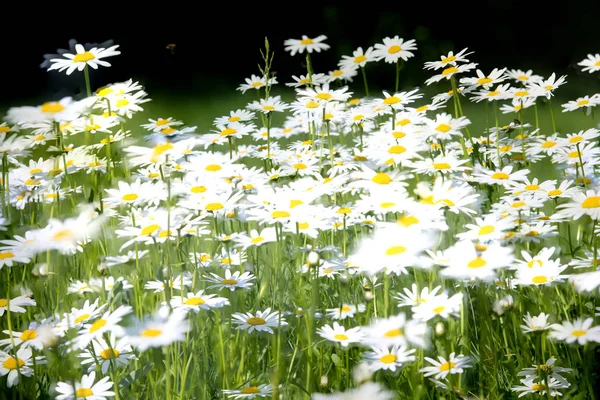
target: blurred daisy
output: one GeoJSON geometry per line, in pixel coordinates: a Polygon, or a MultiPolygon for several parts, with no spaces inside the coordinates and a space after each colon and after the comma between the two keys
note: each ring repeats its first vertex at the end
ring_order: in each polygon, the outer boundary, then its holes
{"type": "Polygon", "coordinates": [[[14,356],[10,354],[0,351],[0,377],[7,375],[7,387],[11,387],[17,385],[19,382],[19,376],[22,375],[26,377],[31,377],[33,374],[33,368],[32,350],[28,347],[23,347],[18,350],[14,356]]]}
{"type": "Polygon", "coordinates": [[[170,303],[173,308],[188,311],[193,311],[197,313],[202,309],[207,310],[214,308],[219,308],[229,304],[228,298],[218,297],[215,298],[216,295],[212,294],[204,294],[204,290],[200,290],[195,294],[191,292],[184,297],[180,296],[176,296],[171,299],[170,303]]]}
{"type": "Polygon", "coordinates": [[[126,338],[129,343],[141,351],[143,351],[150,347],[160,347],[169,345],[177,341],[182,341],[186,339],[186,334],[190,329],[188,321],[185,318],[187,313],[179,311],[175,311],[166,317],[160,311],[158,315],[142,321],[136,326],[128,328],[126,338]]]}
{"type": "Polygon", "coordinates": [[[564,341],[569,344],[576,342],[580,345],[584,345],[589,341],[596,342],[600,342],[600,326],[592,326],[593,320],[591,317],[584,320],[581,317],[572,322],[570,321],[563,321],[562,324],[552,324],[550,327],[552,331],[549,336],[550,338],[564,341]]]}
{"type": "Polygon", "coordinates": [[[106,397],[112,397],[116,394],[108,389],[113,388],[113,382],[110,381],[108,376],[101,379],[98,382],[94,383],[96,376],[96,372],[92,372],[87,375],[83,375],[81,381],[75,381],[74,387],[72,381],[68,383],[62,382],[58,382],[55,389],[59,394],[56,398],[56,400],[74,400],[82,398],[88,400],[105,400],[106,397]]]}
{"type": "Polygon", "coordinates": [[[542,331],[546,330],[550,328],[550,324],[548,322],[549,315],[542,312],[537,316],[531,316],[529,312],[527,312],[527,315],[523,318],[524,324],[520,326],[523,332],[524,333],[528,333],[542,331]]]}
{"type": "Polygon", "coordinates": [[[223,394],[228,396],[228,398],[233,399],[249,399],[271,397],[273,389],[271,384],[262,384],[258,386],[246,386],[240,389],[222,390],[223,394]]]}
{"type": "Polygon", "coordinates": [[[6,310],[9,308],[11,313],[24,313],[28,311],[22,307],[36,306],[36,301],[27,296],[20,296],[10,299],[0,298],[0,316],[3,316],[6,310]]]}
{"type": "Polygon", "coordinates": [[[354,305],[348,304],[344,304],[337,308],[327,309],[326,312],[328,317],[335,320],[339,320],[349,318],[353,318],[357,312],[363,312],[366,310],[366,306],[363,304],[354,305]]]}
{"type": "Polygon", "coordinates": [[[326,325],[316,331],[322,337],[330,341],[340,343],[342,347],[347,347],[351,343],[356,343],[361,341],[362,335],[361,328],[357,327],[346,330],[346,328],[334,321],[333,326],[326,325]]]}
{"type": "Polygon", "coordinates": [[[585,72],[593,73],[599,71],[600,71],[600,54],[588,54],[587,58],[578,63],[578,65],[583,66],[582,71],[585,72]]]}
{"type": "Polygon", "coordinates": [[[122,336],[124,332],[122,328],[118,324],[123,318],[133,310],[131,306],[122,305],[113,311],[108,311],[100,318],[93,323],[84,324],[78,333],[78,337],[75,338],[75,342],[80,349],[86,348],[88,344],[95,339],[103,336],[105,332],[111,332],[118,336],[122,336]]]}
{"type": "Polygon", "coordinates": [[[415,360],[415,356],[413,355],[416,351],[416,349],[409,350],[404,346],[395,345],[390,348],[386,347],[373,347],[371,352],[364,352],[363,356],[372,371],[385,370],[395,371],[404,364],[415,360]]]}

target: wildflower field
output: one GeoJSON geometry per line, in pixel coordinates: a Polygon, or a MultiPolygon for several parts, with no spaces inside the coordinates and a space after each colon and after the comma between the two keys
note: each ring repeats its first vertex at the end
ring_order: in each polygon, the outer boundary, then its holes
{"type": "MultiPolygon", "coordinates": [[[[595,170],[600,163],[600,132],[594,113],[600,94],[584,93],[569,101],[557,101],[569,78],[558,73],[547,76],[509,68],[477,69],[477,54],[466,48],[423,63],[429,77],[420,89],[403,86],[404,64],[417,62],[418,42],[394,36],[342,57],[338,66],[320,65],[319,53],[331,50],[325,35],[268,43],[257,49],[263,61],[245,82],[230,91],[236,105],[211,117],[211,128],[204,130],[178,119],[176,105],[171,115],[156,113],[142,83],[131,80],[91,87],[90,75],[119,57],[118,44],[77,44],[46,57],[45,65],[85,84],[87,95],[51,99],[41,105],[9,108],[0,125],[0,154],[2,158],[0,236],[0,399],[370,399],[476,399],[551,398],[594,399],[600,387],[599,256],[600,182],[595,170]],[[376,63],[388,65],[390,87],[384,91],[369,90],[369,67],[376,63]],[[279,58],[296,58],[299,72],[273,71],[279,58]]],[[[594,82],[600,73],[600,54],[592,54],[575,65],[594,82]]]]}

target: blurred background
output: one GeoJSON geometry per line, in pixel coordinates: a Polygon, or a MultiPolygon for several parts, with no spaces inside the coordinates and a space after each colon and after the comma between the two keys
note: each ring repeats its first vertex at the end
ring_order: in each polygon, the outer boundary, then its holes
{"type": "MultiPolygon", "coordinates": [[[[120,45],[121,55],[108,60],[113,67],[91,72],[92,88],[131,78],[140,82],[161,107],[194,108],[199,113],[211,111],[214,104],[235,97],[230,107],[241,106],[255,98],[251,92],[242,97],[234,90],[246,77],[259,72],[260,51],[267,36],[275,53],[273,68],[283,90],[283,83],[291,81],[290,76],[305,73],[304,56],[290,56],[283,48],[284,39],[325,34],[331,50],[313,56],[314,71],[326,73],[335,69],[342,55],[350,55],[355,48],[371,46],[389,35],[417,39],[418,51],[402,73],[402,88],[420,86],[431,73],[421,70],[425,61],[438,59],[441,53],[466,47],[475,52],[470,58],[485,72],[497,67],[529,69],[546,76],[553,72],[568,75],[569,84],[559,92],[568,99],[598,91],[600,74],[583,76],[576,64],[589,53],[600,53],[600,30],[597,26],[600,2],[562,2],[560,8],[552,8],[551,3],[506,0],[494,2],[478,2],[466,7],[452,2],[420,2],[410,3],[360,2],[353,6],[308,2],[272,3],[256,2],[239,5],[228,2],[211,2],[209,6],[201,3],[182,5],[169,1],[157,7],[149,3],[132,11],[116,3],[71,6],[48,3],[14,5],[13,17],[3,17],[1,41],[4,56],[0,63],[2,92],[0,110],[15,105],[36,104],[68,95],[82,95],[83,74],[76,72],[70,76],[54,71],[49,73],[39,67],[45,53],[55,53],[58,48],[68,48],[69,38],[81,43],[111,40],[120,45]],[[204,100],[190,105],[191,98],[204,100]]],[[[367,65],[370,87],[391,90],[394,80],[394,66],[382,62],[367,65]]],[[[352,88],[360,93],[362,86],[359,75],[352,88]]],[[[447,89],[440,86],[434,93],[447,89]]]]}

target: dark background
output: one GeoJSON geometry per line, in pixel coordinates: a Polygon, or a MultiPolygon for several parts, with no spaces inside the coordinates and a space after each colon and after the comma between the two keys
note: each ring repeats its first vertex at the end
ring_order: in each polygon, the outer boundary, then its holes
{"type": "MultiPolygon", "coordinates": [[[[417,39],[418,51],[403,73],[403,87],[419,85],[431,74],[422,70],[423,62],[439,58],[440,53],[467,47],[476,52],[470,57],[485,71],[498,67],[530,69],[547,76],[552,71],[569,75],[569,82],[577,81],[581,74],[576,66],[587,54],[600,52],[600,2],[561,2],[560,8],[553,8],[550,2],[505,1],[460,3],[454,1],[438,2],[396,2],[394,6],[373,2],[358,2],[355,6],[305,2],[254,3],[241,5],[228,2],[181,4],[170,2],[154,5],[148,2],[132,10],[121,4],[112,2],[75,3],[71,6],[61,3],[21,4],[4,14],[0,41],[3,48],[0,104],[5,106],[45,100],[79,93],[84,78],[77,71],[68,78],[64,73],[48,72],[39,68],[43,54],[55,52],[57,48],[66,48],[71,37],[82,43],[112,39],[120,45],[121,55],[107,60],[114,66],[92,72],[92,87],[96,88],[108,83],[133,78],[140,81],[152,96],[181,96],[232,93],[245,77],[258,72],[259,52],[267,36],[275,53],[274,67],[281,84],[291,81],[290,76],[304,73],[302,56],[291,56],[282,49],[284,39],[325,34],[331,50],[313,56],[315,71],[326,73],[334,69],[342,55],[349,55],[358,46],[367,47],[381,41],[384,37],[398,35],[406,39],[417,39]],[[176,44],[174,54],[167,48],[168,44],[176,44]]],[[[393,66],[382,63],[367,66],[371,86],[390,88],[393,78],[393,66]]]]}

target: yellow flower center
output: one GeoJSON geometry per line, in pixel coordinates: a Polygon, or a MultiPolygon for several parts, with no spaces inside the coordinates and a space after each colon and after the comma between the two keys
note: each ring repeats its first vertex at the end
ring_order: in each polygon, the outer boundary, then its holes
{"type": "Polygon", "coordinates": [[[446,163],[434,163],[433,166],[436,170],[440,170],[449,169],[451,168],[450,164],[446,163]]]}
{"type": "Polygon", "coordinates": [[[450,126],[446,124],[441,124],[436,127],[437,132],[438,131],[444,133],[446,133],[452,129],[451,126],[450,126]]]}
{"type": "Polygon", "coordinates": [[[391,96],[384,99],[383,104],[390,105],[392,105],[401,102],[401,99],[395,96],[391,96]]]}
{"type": "Polygon", "coordinates": [[[191,194],[192,193],[203,193],[207,191],[207,188],[204,186],[195,186],[190,189],[191,194]]]}
{"type": "Polygon", "coordinates": [[[443,312],[446,307],[442,305],[443,306],[439,306],[432,309],[433,312],[437,314],[441,313],[442,312],[443,312]]]}
{"type": "Polygon", "coordinates": [[[494,81],[492,79],[488,77],[485,77],[483,78],[478,79],[477,84],[479,85],[483,85],[488,84],[494,81]]]}
{"type": "Polygon", "coordinates": [[[245,387],[239,392],[242,394],[251,394],[260,393],[260,390],[255,386],[248,386],[250,387],[245,387]]]}
{"type": "Polygon", "coordinates": [[[259,236],[256,237],[251,239],[251,243],[256,244],[263,242],[265,239],[263,237],[259,236]]]}
{"type": "Polygon", "coordinates": [[[275,107],[271,105],[263,105],[263,109],[266,111],[271,111],[275,110],[275,107]]]}
{"type": "Polygon", "coordinates": [[[381,203],[380,206],[381,208],[386,209],[392,207],[396,205],[396,203],[392,202],[383,202],[385,203],[381,203]]]}
{"type": "Polygon", "coordinates": [[[456,60],[456,57],[453,55],[446,57],[441,60],[442,64],[446,64],[452,62],[456,60]]]}
{"type": "Polygon", "coordinates": [[[219,203],[208,203],[205,208],[208,211],[217,211],[224,208],[223,204],[219,203]]]}
{"type": "Polygon", "coordinates": [[[160,229],[160,226],[157,224],[153,224],[143,228],[140,233],[141,236],[148,236],[160,229]]]}
{"type": "Polygon", "coordinates": [[[541,276],[536,276],[532,278],[532,282],[537,284],[541,284],[549,282],[546,276],[539,275],[541,276]]]}
{"type": "Polygon", "coordinates": [[[0,307],[6,307],[8,305],[8,301],[5,299],[0,299],[0,307]]]}
{"type": "Polygon", "coordinates": [[[525,75],[521,75],[517,76],[518,79],[524,81],[528,81],[529,79],[529,77],[525,75]]]}
{"type": "Polygon", "coordinates": [[[419,219],[414,216],[410,215],[406,216],[403,216],[399,218],[397,222],[401,225],[405,227],[408,227],[412,225],[417,224],[419,223],[419,219]]]}
{"type": "Polygon", "coordinates": [[[35,139],[32,140],[37,141],[42,141],[46,139],[47,138],[43,135],[39,135],[33,138],[35,139]]]}
{"type": "Polygon", "coordinates": [[[470,261],[467,265],[468,269],[469,268],[475,269],[483,267],[488,263],[485,260],[480,257],[476,257],[474,260],[470,261]]]}
{"type": "Polygon", "coordinates": [[[339,70],[333,71],[331,75],[334,77],[342,76],[343,72],[340,68],[339,70]]]}
{"type": "Polygon", "coordinates": [[[592,196],[585,199],[582,204],[582,208],[587,208],[585,209],[594,208],[599,208],[600,206],[600,197],[598,196],[592,196]]]}
{"type": "Polygon", "coordinates": [[[27,341],[35,339],[38,336],[36,330],[26,330],[20,335],[20,339],[23,341],[27,341]]]}
{"type": "Polygon", "coordinates": [[[513,147],[509,145],[505,145],[507,146],[501,146],[499,150],[501,151],[499,152],[507,152],[513,149],[513,147]]]}
{"type": "Polygon", "coordinates": [[[158,156],[167,151],[171,149],[173,149],[174,146],[170,143],[162,143],[164,144],[160,144],[154,147],[153,156],[154,157],[158,156]]]}
{"type": "Polygon", "coordinates": [[[221,282],[222,284],[227,285],[236,285],[238,282],[236,280],[230,279],[223,279],[221,282]]]}
{"type": "Polygon", "coordinates": [[[480,236],[489,234],[495,231],[495,227],[491,225],[485,225],[480,228],[478,234],[480,236]]]}
{"type": "Polygon", "coordinates": [[[391,54],[395,54],[401,51],[402,50],[400,46],[396,45],[394,45],[388,48],[388,53],[391,54]]]}
{"type": "Polygon", "coordinates": [[[535,191],[540,189],[540,186],[539,185],[535,185],[531,184],[533,185],[527,185],[525,188],[526,190],[531,191],[535,191]]]}
{"type": "Polygon", "coordinates": [[[344,312],[350,312],[352,310],[349,306],[345,305],[342,308],[341,306],[341,311],[344,312]]]}
{"type": "Polygon", "coordinates": [[[262,318],[258,317],[251,317],[247,319],[246,323],[250,325],[256,326],[257,325],[264,325],[266,324],[266,320],[262,318]]]}
{"type": "Polygon", "coordinates": [[[92,53],[86,51],[86,52],[78,54],[77,53],[73,59],[73,62],[85,62],[93,60],[96,58],[92,53]]]}
{"type": "Polygon", "coordinates": [[[52,238],[52,240],[57,241],[65,241],[71,239],[73,234],[72,230],[68,229],[63,229],[55,234],[52,238]]]}
{"type": "Polygon", "coordinates": [[[75,391],[75,394],[76,398],[83,397],[81,398],[86,398],[93,395],[93,393],[92,389],[88,388],[80,388],[75,391]]]}
{"type": "Polygon", "coordinates": [[[574,144],[582,141],[583,139],[583,137],[579,136],[574,136],[569,139],[569,143],[574,144]]]}
{"type": "Polygon", "coordinates": [[[6,133],[10,131],[10,128],[7,126],[0,126],[0,133],[6,133]]]}
{"type": "Polygon", "coordinates": [[[398,145],[394,145],[389,148],[388,151],[389,154],[402,154],[402,153],[406,152],[406,148],[402,146],[398,145]]]}
{"type": "Polygon", "coordinates": [[[392,181],[391,177],[388,174],[384,173],[376,173],[376,175],[372,178],[372,182],[377,183],[375,184],[385,185],[391,183],[392,181]]]}
{"type": "Polygon", "coordinates": [[[389,364],[393,363],[397,360],[397,356],[393,354],[388,354],[386,355],[381,357],[380,360],[382,363],[389,364]]]}
{"type": "Polygon", "coordinates": [[[522,201],[516,201],[518,202],[514,202],[511,206],[513,208],[518,208],[526,206],[526,203],[522,201]]]}
{"type": "Polygon", "coordinates": [[[451,67],[444,69],[442,72],[442,76],[447,76],[458,72],[458,68],[456,67],[451,67]]]}
{"type": "Polygon", "coordinates": [[[202,298],[198,297],[194,297],[187,299],[185,302],[186,305],[191,305],[193,306],[205,304],[205,302],[202,298]]]}
{"type": "Polygon", "coordinates": [[[388,331],[384,333],[384,337],[390,338],[394,337],[398,337],[403,336],[403,332],[400,328],[396,328],[388,331]]]}
{"type": "Polygon", "coordinates": [[[509,175],[503,172],[496,172],[492,176],[491,175],[492,179],[505,180],[509,178],[509,175]]]}
{"type": "Polygon", "coordinates": [[[146,337],[156,337],[162,334],[164,332],[160,329],[145,329],[141,334],[141,336],[146,337]]]}
{"type": "Polygon", "coordinates": [[[344,334],[336,334],[335,336],[334,334],[334,339],[341,341],[343,341],[348,340],[348,336],[344,334]]]}
{"type": "Polygon", "coordinates": [[[518,91],[514,93],[514,96],[517,97],[523,97],[528,95],[529,94],[528,91],[522,90],[523,91],[518,91]]]}
{"type": "Polygon", "coordinates": [[[385,253],[386,256],[392,256],[401,254],[405,252],[406,250],[407,249],[403,246],[399,245],[395,246],[392,246],[387,249],[385,253]]]}
{"type": "MultiPolygon", "coordinates": [[[[129,105],[129,101],[126,99],[119,99],[118,101],[117,99],[116,106],[117,108],[121,108],[126,106],[129,105]]],[[[172,128],[165,128],[168,129],[174,129],[172,128]]]]}
{"type": "Polygon", "coordinates": [[[492,91],[488,92],[487,96],[490,97],[494,97],[500,94],[500,92],[498,91],[492,91]]]}
{"type": "Polygon", "coordinates": [[[429,107],[429,105],[424,105],[419,107],[416,109],[416,113],[417,111],[418,113],[426,111],[429,107]]]}
{"type": "Polygon", "coordinates": [[[576,330],[571,333],[573,335],[571,336],[579,337],[584,335],[588,332],[585,330],[576,330]]]}
{"type": "Polygon", "coordinates": [[[103,319],[99,319],[93,323],[89,330],[89,333],[93,333],[97,331],[106,325],[107,321],[103,319]]]}
{"type": "Polygon", "coordinates": [[[577,101],[577,106],[581,107],[582,106],[589,104],[589,100],[585,99],[584,99],[577,101]]]}
{"type": "Polygon", "coordinates": [[[0,252],[0,260],[9,259],[14,257],[14,254],[11,252],[0,252]]]}
{"type": "Polygon", "coordinates": [[[553,190],[552,190],[548,192],[548,196],[558,196],[562,194],[562,191],[557,189],[553,190]]]}
{"type": "Polygon", "coordinates": [[[133,201],[137,200],[139,196],[137,194],[133,193],[128,193],[130,194],[125,194],[122,198],[123,201],[133,201]]]}
{"type": "Polygon", "coordinates": [[[479,243],[475,245],[475,247],[476,251],[483,252],[487,250],[487,246],[479,243]]]}
{"type": "Polygon", "coordinates": [[[3,364],[4,368],[11,370],[15,370],[15,369],[23,367],[25,363],[23,360],[19,358],[15,358],[11,357],[6,360],[3,364]]]}
{"type": "Polygon", "coordinates": [[[303,163],[296,163],[298,164],[294,164],[293,167],[298,170],[303,170],[307,168],[307,165],[303,163]]]}
{"type": "Polygon", "coordinates": [[[75,319],[75,323],[81,323],[83,321],[87,320],[90,316],[91,315],[86,313],[81,315],[75,319]]]}
{"type": "Polygon", "coordinates": [[[328,93],[324,93],[318,93],[316,96],[316,98],[327,101],[331,99],[332,97],[332,95],[328,93]]]}
{"type": "Polygon", "coordinates": [[[221,131],[220,136],[224,137],[227,136],[232,135],[238,132],[236,130],[232,128],[226,128],[221,131]]]}
{"type": "Polygon", "coordinates": [[[64,110],[65,108],[63,105],[58,102],[45,102],[41,107],[41,111],[45,113],[56,113],[64,110]]]}
{"type": "Polygon", "coordinates": [[[308,45],[313,44],[313,40],[310,38],[305,38],[307,39],[302,39],[300,42],[300,44],[304,45],[308,45]]]}
{"type": "Polygon", "coordinates": [[[448,362],[441,364],[439,368],[440,368],[441,371],[448,371],[455,367],[456,365],[456,364],[450,361],[446,361],[448,362]]]}
{"type": "Polygon", "coordinates": [[[285,211],[275,211],[271,214],[273,218],[288,218],[292,215],[289,212],[285,211]]]}
{"type": "Polygon", "coordinates": [[[119,351],[113,348],[109,348],[102,350],[100,354],[101,358],[105,360],[113,359],[117,359],[115,358],[119,357],[120,353],[119,351]]]}
{"type": "Polygon", "coordinates": [[[222,168],[220,165],[216,164],[210,164],[205,167],[205,170],[211,172],[215,172],[221,170],[222,168]]]}
{"type": "Polygon", "coordinates": [[[257,82],[252,82],[250,85],[251,87],[258,88],[262,86],[263,85],[262,81],[255,81],[257,82]]]}
{"type": "Polygon", "coordinates": [[[354,63],[359,64],[365,61],[367,56],[361,55],[354,57],[354,63]]]}

